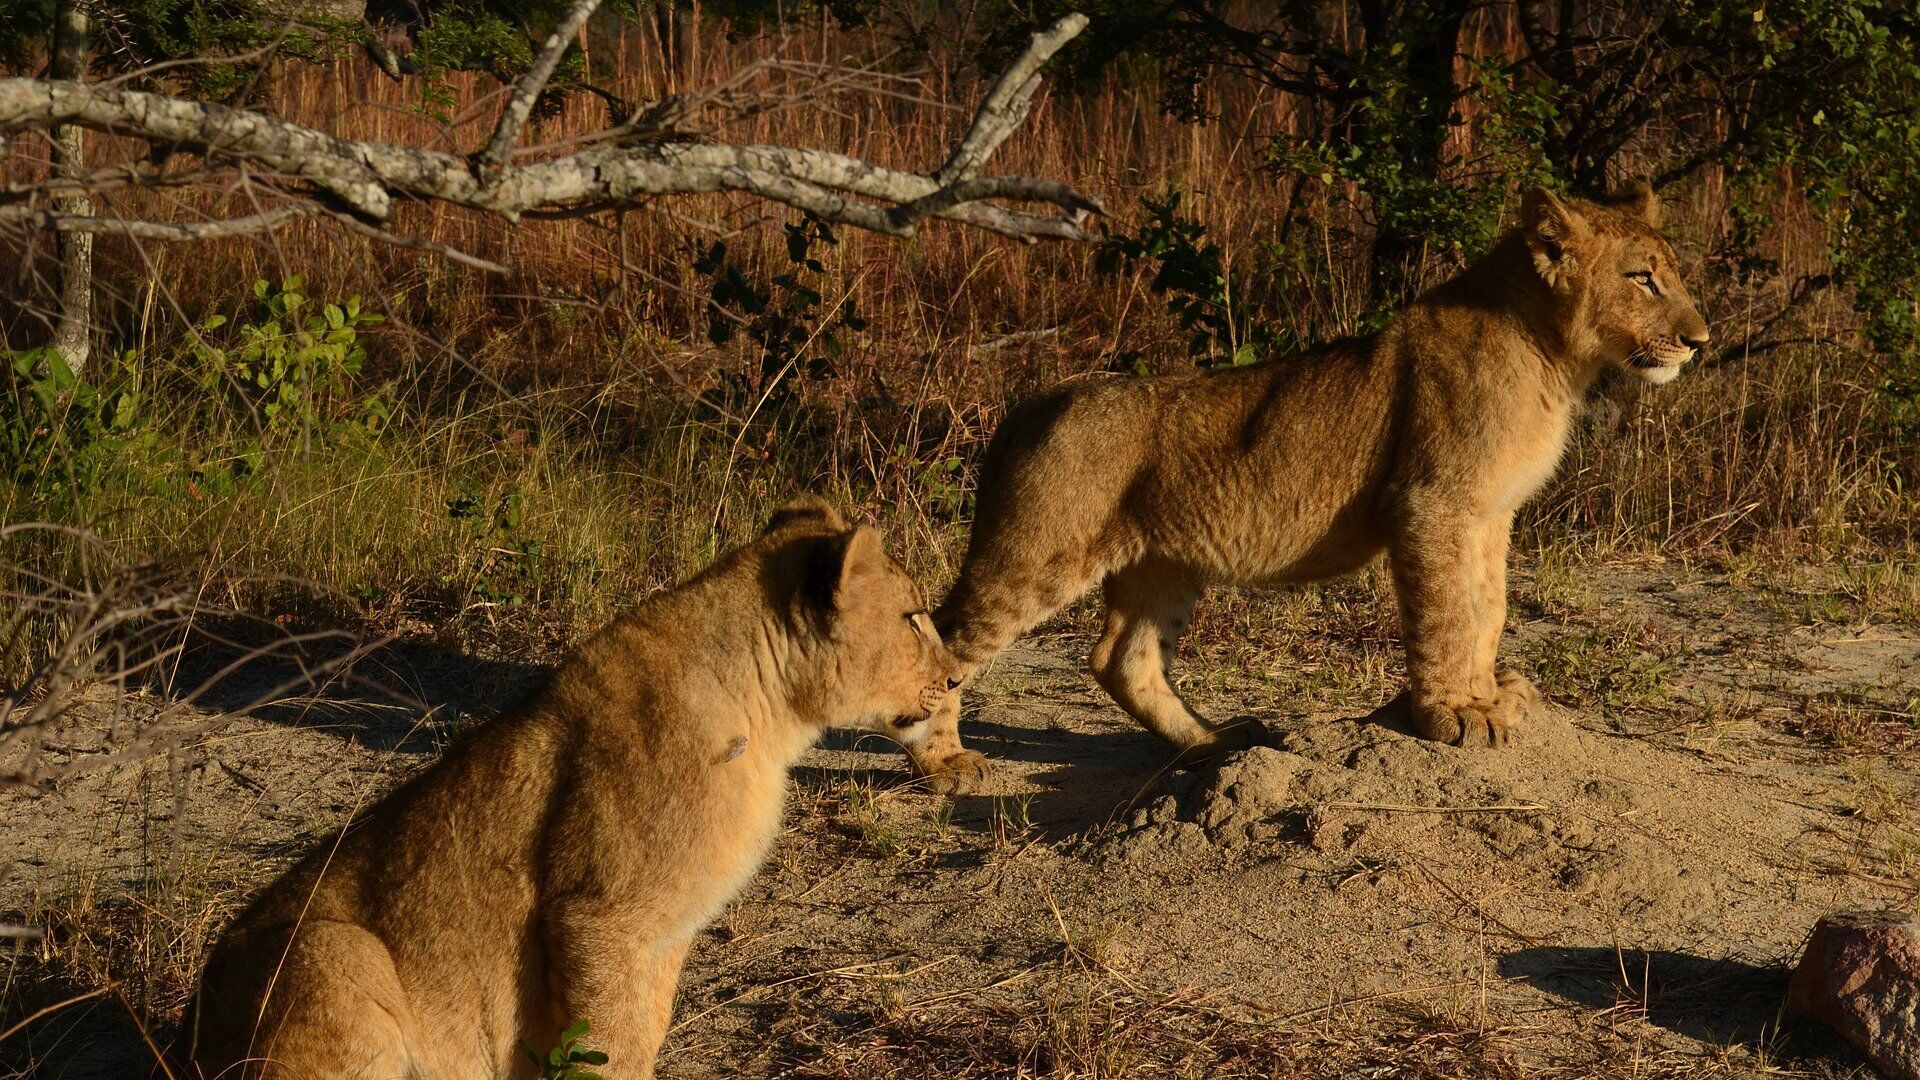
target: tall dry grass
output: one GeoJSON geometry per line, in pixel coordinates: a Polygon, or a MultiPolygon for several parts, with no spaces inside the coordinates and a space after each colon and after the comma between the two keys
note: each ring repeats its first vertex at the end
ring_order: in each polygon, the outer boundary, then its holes
{"type": "MultiPolygon", "coordinates": [[[[787,270],[780,208],[715,196],[653,203],[616,217],[507,223],[440,207],[403,207],[396,229],[512,265],[504,278],[307,223],[270,237],[167,248],[106,239],[99,253],[106,337],[144,364],[163,365],[207,313],[242,311],[252,281],[300,275],[317,296],[361,295],[391,319],[371,332],[367,383],[393,381],[399,416],[378,438],[317,450],[275,445],[250,483],[231,493],[158,496],[128,484],[74,498],[57,513],[130,547],[191,552],[232,573],[289,572],[321,581],[339,604],[388,621],[476,618],[493,625],[506,605],[541,609],[558,637],[643,589],[686,573],[786,491],[820,488],[884,521],[915,566],[935,581],[950,572],[963,539],[973,460],[1009,401],[1057,381],[1104,369],[1179,370],[1193,363],[1182,335],[1147,286],[1151,268],[1101,275],[1087,247],[1018,244],[942,223],[909,243],[845,232],[816,280],[824,312],[858,310],[866,329],[839,333],[843,351],[768,378],[747,341],[707,342],[709,279],[693,263],[718,238],[753,280],[787,270]],[[449,512],[461,500],[513,510],[512,536],[449,512]]],[[[1829,289],[1745,353],[1735,348],[1646,399],[1615,436],[1584,442],[1525,520],[1522,544],[1711,552],[1759,546],[1803,555],[1910,546],[1912,453],[1885,423],[1874,359],[1856,350],[1843,298],[1829,289]]],[[[1179,189],[1263,314],[1308,337],[1352,330],[1365,288],[1352,216],[1262,168],[1263,134],[1285,126],[1298,104],[1281,93],[1223,77],[1212,100],[1223,120],[1198,126],[1165,120],[1152,79],[1133,71],[1075,93],[1045,93],[995,167],[1068,180],[1107,199],[1117,229],[1131,229],[1142,196],[1179,189]]],[[[896,94],[849,93],[728,123],[716,138],[835,148],[903,169],[934,169],[966,123],[983,82],[966,63],[893,54],[884,36],[821,25],[779,37],[694,33],[671,47],[644,31],[593,44],[594,81],[631,100],[718,83],[754,60],[855,61],[907,78],[896,94]]],[[[487,78],[456,74],[438,94],[419,80],[396,85],[357,60],[273,69],[257,98],[276,114],[353,137],[466,150],[483,142],[501,95],[487,78]]],[[[1729,269],[1727,193],[1711,179],[1670,195],[1669,222],[1720,340],[1739,342],[1779,312],[1793,283],[1822,270],[1820,232],[1785,190],[1767,246],[1778,272],[1737,286],[1729,269]]],[[[235,209],[164,190],[106,195],[106,212],[184,216],[235,209]]],[[[557,142],[605,124],[605,106],[583,94],[537,125],[529,142],[557,142]]],[[[46,494],[0,488],[0,517],[40,517],[46,494]]],[[[24,306],[4,326],[13,348],[38,340],[39,328],[24,306]]],[[[21,254],[20,279],[31,282],[45,251],[21,254]]],[[[135,151],[107,140],[93,150],[102,163],[135,151]]]]}

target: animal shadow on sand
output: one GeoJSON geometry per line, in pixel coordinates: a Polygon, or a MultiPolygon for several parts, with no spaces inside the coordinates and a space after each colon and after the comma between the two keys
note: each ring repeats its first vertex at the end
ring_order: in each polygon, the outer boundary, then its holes
{"type": "Polygon", "coordinates": [[[1552,946],[1518,950],[1499,959],[1497,973],[1584,1008],[1642,1018],[1654,1025],[1711,1045],[1763,1051],[1777,1059],[1823,1059],[1857,1063],[1859,1058],[1836,1036],[1814,1026],[1783,1020],[1781,1009],[1790,973],[1783,965],[1760,966],[1736,959],[1713,959],[1676,951],[1552,946]]]}
{"type": "MultiPolygon", "coordinates": [[[[1141,731],[1117,728],[1095,731],[1027,727],[969,718],[962,727],[967,746],[986,755],[990,772],[985,792],[954,797],[950,821],[955,827],[977,833],[1013,831],[1053,842],[1074,837],[1125,815],[1139,797],[1157,790],[1159,780],[1171,772],[1171,751],[1159,740],[1141,731]],[[1006,794],[1003,782],[1009,774],[1020,774],[1040,790],[1006,794]]],[[[819,744],[823,751],[864,751],[881,759],[883,764],[850,766],[801,765],[792,774],[801,790],[832,791],[854,786],[877,791],[914,792],[918,786],[900,750],[883,738],[860,732],[828,731],[819,744]]]]}
{"type": "Polygon", "coordinates": [[[250,625],[196,636],[165,680],[150,684],[148,689],[167,698],[193,694],[196,705],[209,711],[239,713],[284,726],[330,732],[376,749],[423,753],[443,748],[446,734],[469,720],[490,718],[545,684],[553,669],[549,666],[476,657],[423,640],[362,641],[345,632],[321,631],[274,638],[250,625]]]}
{"type": "MultiPolygon", "coordinates": [[[[154,1073],[154,1059],[139,1024],[125,1005],[111,994],[59,1008],[60,1004],[86,992],[62,977],[40,978],[33,958],[18,958],[13,972],[34,983],[30,991],[0,999],[0,1031],[5,1031],[41,1009],[54,1008],[52,1014],[30,1023],[0,1044],[0,1077],[31,1077],[41,1080],[139,1080],[154,1073]]],[[[157,1040],[168,1033],[157,1029],[148,1034],[157,1040]]]]}

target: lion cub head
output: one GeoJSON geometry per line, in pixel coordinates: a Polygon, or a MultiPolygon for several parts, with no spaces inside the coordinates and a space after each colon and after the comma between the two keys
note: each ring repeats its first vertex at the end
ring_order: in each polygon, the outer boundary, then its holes
{"type": "Polygon", "coordinates": [[[1569,302],[1572,326],[1566,327],[1569,339],[1653,384],[1669,382],[1708,340],[1709,330],[1682,283],[1674,253],[1658,229],[1660,213],[1656,196],[1645,184],[1638,184],[1620,200],[1605,204],[1582,199],[1561,199],[1544,189],[1535,188],[1524,197],[1521,230],[1538,273],[1557,297],[1569,302]]]}
{"type": "Polygon", "coordinates": [[[919,589],[904,569],[884,551],[879,533],[869,526],[850,526],[825,501],[808,497],[778,510],[766,527],[767,535],[788,534],[797,558],[798,581],[793,587],[793,670],[788,673],[797,712],[826,725],[872,729],[904,743],[918,742],[926,719],[959,682],[959,666],[939,638],[919,589]]]}

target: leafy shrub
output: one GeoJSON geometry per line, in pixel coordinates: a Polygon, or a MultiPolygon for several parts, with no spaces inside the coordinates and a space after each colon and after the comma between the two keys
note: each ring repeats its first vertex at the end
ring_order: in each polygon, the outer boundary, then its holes
{"type": "Polygon", "coordinates": [[[276,288],[263,279],[255,282],[253,291],[265,320],[233,324],[231,343],[219,346],[203,336],[229,325],[226,316],[214,315],[200,324],[201,335],[194,349],[200,364],[198,378],[211,403],[222,397],[259,416],[264,436],[291,436],[305,446],[331,431],[376,431],[390,417],[391,405],[385,392],[355,395],[353,383],[367,356],[359,337],[361,327],[381,322],[383,317],[363,310],[357,295],[340,304],[314,303],[303,291],[304,281],[295,275],[276,288]]]}
{"type": "Polygon", "coordinates": [[[117,378],[100,387],[77,376],[57,350],[42,348],[10,353],[0,376],[0,457],[14,485],[49,496],[59,489],[89,489],[120,454],[134,445],[152,443],[152,433],[142,428],[141,398],[129,379],[117,378]]]}

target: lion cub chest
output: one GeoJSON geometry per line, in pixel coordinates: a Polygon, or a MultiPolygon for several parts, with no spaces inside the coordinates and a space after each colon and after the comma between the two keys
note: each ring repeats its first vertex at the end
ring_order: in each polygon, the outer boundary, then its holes
{"type": "Polygon", "coordinates": [[[1524,414],[1510,418],[1507,440],[1487,453],[1477,488],[1487,512],[1493,514],[1510,514],[1535,495],[1552,477],[1559,467],[1569,441],[1570,413],[1563,404],[1548,401],[1524,414]]]}

